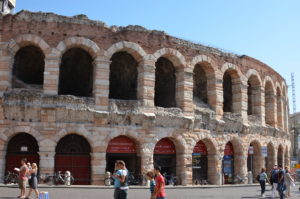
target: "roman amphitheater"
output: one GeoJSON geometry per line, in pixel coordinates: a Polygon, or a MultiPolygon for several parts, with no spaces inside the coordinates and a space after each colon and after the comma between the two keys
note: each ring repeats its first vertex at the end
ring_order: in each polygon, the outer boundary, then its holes
{"type": "Polygon", "coordinates": [[[13,15],[0,16],[0,103],[0,178],[2,182],[6,172],[18,167],[20,159],[25,157],[31,162],[37,162],[42,174],[70,170],[75,178],[75,184],[104,184],[106,171],[113,171],[115,160],[121,159],[126,162],[128,170],[134,175],[140,175],[153,168],[154,163],[160,165],[166,175],[176,176],[180,184],[185,185],[206,183],[213,184],[226,184],[234,183],[237,177],[244,178],[250,170],[255,177],[262,167],[272,168],[274,164],[290,165],[290,144],[288,128],[288,109],[287,86],[285,80],[273,69],[260,61],[245,55],[237,55],[170,36],[162,31],[148,30],[140,26],[110,27],[99,21],[90,20],[84,15],[69,17],[61,16],[51,13],[37,13],[22,11],[13,15]]]}

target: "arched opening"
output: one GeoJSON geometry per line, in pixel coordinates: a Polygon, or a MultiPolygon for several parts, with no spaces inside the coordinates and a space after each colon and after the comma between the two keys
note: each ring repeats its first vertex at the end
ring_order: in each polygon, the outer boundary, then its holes
{"type": "Polygon", "coordinates": [[[265,158],[266,167],[268,172],[270,172],[273,168],[275,164],[275,151],[274,147],[272,143],[268,143],[267,148],[267,156],[265,158]]]}
{"type": "Polygon", "coordinates": [[[93,94],[93,73],[94,69],[93,64],[93,59],[90,54],[86,51],[80,48],[71,48],[64,53],[62,57],[60,68],[59,79],[59,89],[58,93],[61,95],[72,95],[82,97],[91,97],[93,94]]]}
{"type": "Polygon", "coordinates": [[[27,88],[29,84],[30,85],[31,85],[35,88],[42,88],[44,77],[45,56],[42,50],[39,48],[35,46],[29,45],[31,46],[26,46],[19,49],[16,54],[14,58],[13,71],[13,76],[12,87],[15,88],[27,88]]]}
{"type": "Polygon", "coordinates": [[[19,133],[10,139],[7,146],[6,161],[6,172],[14,172],[14,168],[16,168],[20,167],[20,163],[21,159],[25,158],[31,163],[37,163],[38,166],[39,164],[39,156],[38,151],[39,153],[39,148],[38,144],[36,140],[32,135],[25,133],[19,133]]]}
{"type": "Polygon", "coordinates": [[[284,160],[284,156],[283,158],[284,154],[282,145],[279,145],[278,149],[277,158],[277,164],[282,166],[283,168],[284,166],[283,162],[284,160]]]}
{"type": "Polygon", "coordinates": [[[193,73],[194,73],[193,78],[193,99],[196,104],[206,103],[207,105],[208,101],[208,95],[207,90],[208,90],[207,86],[208,84],[207,80],[207,76],[206,72],[204,68],[206,67],[206,63],[196,64],[193,73]]]}
{"type": "Polygon", "coordinates": [[[162,57],[157,60],[156,64],[155,77],[155,95],[154,100],[155,106],[157,106],[167,108],[172,107],[176,107],[176,101],[175,97],[176,89],[176,77],[175,73],[176,71],[174,66],[172,62],[167,59],[167,58],[162,57]]]}
{"type": "Polygon", "coordinates": [[[265,120],[266,124],[273,126],[275,126],[275,109],[275,105],[274,92],[272,84],[270,81],[267,81],[265,87],[265,120]]]}
{"type": "MultiPolygon", "coordinates": [[[[157,165],[161,167],[162,169],[162,174],[163,174],[169,178],[176,176],[176,149],[174,143],[168,138],[163,138],[155,145],[154,154],[154,165],[157,165]]],[[[165,183],[168,184],[168,182],[165,183]]]]}
{"type": "Polygon", "coordinates": [[[137,79],[138,73],[137,66],[138,68],[138,63],[134,58],[133,56],[126,52],[122,51],[123,52],[118,52],[113,55],[111,59],[110,69],[109,84],[109,98],[113,99],[132,100],[136,100],[137,98],[137,79]]]}
{"type": "Polygon", "coordinates": [[[123,136],[119,136],[109,141],[107,149],[106,152],[106,171],[108,171],[112,173],[114,172],[115,164],[116,160],[123,160],[125,163],[128,170],[130,174],[135,176],[140,175],[141,167],[141,160],[139,156],[138,156],[136,143],[131,139],[129,137],[123,136]]]}
{"type": "Polygon", "coordinates": [[[283,126],[283,121],[282,112],[283,114],[282,105],[282,97],[281,92],[279,88],[280,87],[277,87],[276,92],[276,96],[277,112],[277,123],[279,128],[282,128],[283,126]]]}
{"type": "Polygon", "coordinates": [[[284,166],[285,166],[289,167],[290,165],[289,158],[290,160],[289,155],[289,150],[287,146],[285,151],[284,158],[284,166]]]}
{"type": "Polygon", "coordinates": [[[262,162],[261,149],[260,144],[256,141],[254,141],[250,143],[248,150],[247,164],[248,172],[251,171],[254,178],[252,179],[255,179],[255,175],[256,176],[260,173],[260,169],[261,169],[263,165],[261,164],[262,162]]]}
{"type": "Polygon", "coordinates": [[[259,108],[259,104],[261,99],[260,94],[260,82],[257,76],[253,75],[252,74],[248,80],[248,87],[247,91],[248,97],[248,115],[254,115],[258,116],[260,113],[259,108]]]}
{"type": "Polygon", "coordinates": [[[69,170],[74,178],[74,184],[85,184],[87,185],[91,183],[91,156],[90,158],[91,149],[90,145],[86,139],[82,136],[75,134],[70,134],[63,137],[58,143],[56,147],[55,164],[55,172],[61,171],[63,173],[69,170]]]}
{"type": "Polygon", "coordinates": [[[207,184],[208,178],[208,154],[206,146],[204,142],[203,141],[199,141],[195,146],[192,155],[192,159],[193,177],[193,184],[207,184]]]}
{"type": "Polygon", "coordinates": [[[224,180],[224,184],[232,184],[234,179],[234,150],[233,146],[231,142],[228,142],[225,146],[224,152],[223,163],[222,163],[224,180]]]}
{"type": "Polygon", "coordinates": [[[223,80],[223,111],[226,112],[233,112],[233,80],[232,75],[233,71],[228,70],[224,73],[223,80]]]}

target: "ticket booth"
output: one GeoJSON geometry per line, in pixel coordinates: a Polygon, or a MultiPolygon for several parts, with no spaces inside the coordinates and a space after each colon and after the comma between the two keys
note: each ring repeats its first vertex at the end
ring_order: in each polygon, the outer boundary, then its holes
{"type": "Polygon", "coordinates": [[[199,141],[195,146],[192,155],[192,160],[193,178],[193,184],[206,184],[208,179],[208,166],[207,149],[205,144],[201,141],[199,141]]]}
{"type": "Polygon", "coordinates": [[[225,147],[223,161],[222,168],[223,166],[223,174],[224,184],[231,184],[233,183],[234,175],[234,151],[233,146],[231,142],[228,142],[225,147]]]}
{"type": "Polygon", "coordinates": [[[174,143],[168,138],[162,138],[156,145],[154,151],[154,165],[157,165],[161,167],[162,171],[161,173],[168,176],[176,176],[176,149],[174,143]]]}
{"type": "Polygon", "coordinates": [[[124,136],[118,136],[110,141],[107,148],[106,153],[106,171],[108,171],[112,173],[114,172],[115,162],[118,160],[123,160],[125,163],[128,170],[132,175],[136,175],[140,174],[140,158],[138,158],[137,154],[136,145],[134,141],[128,137],[124,136]]]}

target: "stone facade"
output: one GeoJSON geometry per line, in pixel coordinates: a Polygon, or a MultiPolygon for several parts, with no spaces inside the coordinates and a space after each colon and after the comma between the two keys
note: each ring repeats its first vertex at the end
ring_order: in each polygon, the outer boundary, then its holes
{"type": "MultiPolygon", "coordinates": [[[[284,79],[270,67],[253,58],[244,55],[240,56],[172,37],[162,31],[151,31],[139,26],[117,27],[108,27],[103,22],[89,20],[84,14],[72,17],[59,16],[51,13],[36,13],[22,11],[14,15],[8,15],[0,17],[0,142],[0,179],[3,179],[5,169],[7,148],[10,140],[19,133],[31,134],[36,140],[39,147],[39,166],[41,172],[54,172],[56,148],[58,142],[66,135],[75,134],[83,136],[88,142],[91,148],[91,184],[103,184],[106,167],[106,151],[109,141],[121,135],[129,137],[136,145],[137,155],[140,159],[141,174],[153,168],[153,153],[156,143],[163,138],[168,138],[174,143],[176,150],[176,174],[183,185],[192,184],[193,175],[192,162],[192,153],[197,142],[203,141],[207,149],[208,182],[212,184],[223,184],[222,163],[226,143],[231,142],[234,150],[234,175],[246,176],[248,151],[250,145],[254,147],[253,166],[254,177],[265,164],[269,169],[280,160],[285,165],[289,165],[291,144],[288,129],[288,108],[287,87],[284,79]],[[128,53],[136,62],[136,99],[109,99],[110,84],[114,83],[110,69],[111,63],[119,64],[118,60],[114,60],[114,55],[120,52],[128,53]],[[62,88],[60,83],[65,78],[59,70],[68,65],[72,53],[84,56],[92,68],[92,83],[88,85],[91,90],[90,96],[75,96],[62,88]],[[36,47],[42,52],[44,60],[43,82],[39,87],[26,82],[31,74],[21,75],[22,56],[30,59],[31,55],[25,52],[28,46],[36,47]],[[167,107],[154,106],[161,103],[156,96],[161,95],[164,99],[164,93],[158,93],[157,88],[172,90],[165,85],[173,86],[174,92],[169,94],[175,99],[175,106],[167,107]],[[164,74],[172,74],[174,78],[160,84],[155,81],[158,67],[171,68],[164,74]],[[201,80],[197,85],[207,85],[200,89],[194,89],[198,75],[201,80]],[[268,148],[268,159],[262,156],[262,147],[268,148]],[[200,99],[195,97],[197,90],[201,90],[200,99]],[[201,68],[202,73],[195,70],[196,65],[201,68]],[[70,49],[76,49],[71,53],[70,49]]],[[[82,78],[73,72],[68,72],[71,77],[74,73],[74,78],[82,78]]],[[[86,71],[79,68],[82,74],[86,71]]]]}

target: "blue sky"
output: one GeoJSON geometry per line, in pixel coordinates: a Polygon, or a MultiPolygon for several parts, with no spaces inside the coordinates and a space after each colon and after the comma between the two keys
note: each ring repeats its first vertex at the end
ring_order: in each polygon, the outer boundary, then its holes
{"type": "MultiPolygon", "coordinates": [[[[78,14],[85,14],[91,19],[103,21],[109,25],[125,26],[131,24],[141,25],[149,29],[163,30],[169,34],[175,36],[215,47],[221,48],[227,51],[239,54],[246,54],[262,61],[278,71],[286,80],[289,86],[291,83],[291,72],[295,72],[296,83],[297,111],[300,111],[300,75],[299,70],[300,64],[298,60],[300,57],[300,0],[17,0],[15,13],[23,9],[33,11],[54,12],[61,15],[72,16],[78,14]]],[[[290,99],[290,108],[292,111],[292,102],[290,99]]],[[[289,88],[290,98],[291,100],[291,88],[289,88]]]]}

